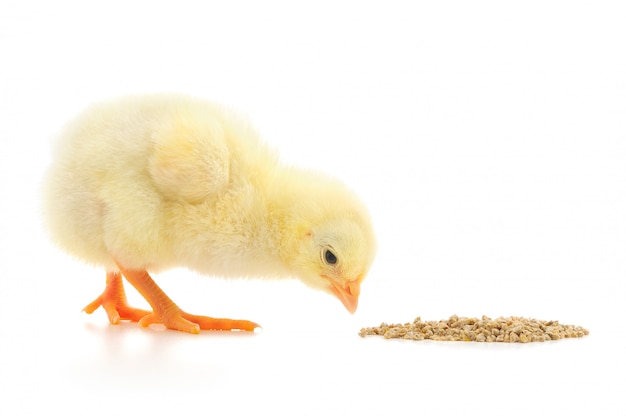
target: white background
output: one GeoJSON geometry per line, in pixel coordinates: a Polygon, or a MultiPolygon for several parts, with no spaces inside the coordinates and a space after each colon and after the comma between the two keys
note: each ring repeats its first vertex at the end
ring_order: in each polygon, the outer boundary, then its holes
{"type": "MultiPolygon", "coordinates": [[[[625,414],[626,370],[624,348],[626,220],[626,9],[618,2],[541,1],[353,2],[157,2],[2,1],[0,12],[0,415],[42,414],[56,408],[66,414],[190,414],[245,415],[393,414],[625,414]],[[181,307],[193,313],[256,320],[265,330],[254,334],[205,333],[196,336],[127,324],[111,327],[101,309],[89,317],[79,311],[104,288],[104,273],[63,254],[50,244],[41,227],[39,184],[49,160],[53,140],[66,121],[91,102],[134,92],[178,91],[229,104],[250,116],[266,140],[281,151],[284,161],[336,174],[361,195],[371,211],[380,244],[377,259],[363,287],[359,310],[351,317],[335,298],[309,290],[297,282],[223,281],[173,269],[155,279],[181,307]],[[524,316],[584,326],[592,333],[583,339],[524,345],[416,342],[357,337],[360,327],[422,319],[443,319],[453,315],[524,316]]],[[[129,296],[135,305],[146,305],[134,292],[129,296]]]]}

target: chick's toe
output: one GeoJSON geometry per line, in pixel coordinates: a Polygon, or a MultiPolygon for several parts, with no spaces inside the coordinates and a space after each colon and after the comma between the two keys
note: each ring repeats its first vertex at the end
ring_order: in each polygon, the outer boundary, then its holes
{"type": "Polygon", "coordinates": [[[128,305],[120,273],[108,272],[105,291],[82,310],[90,315],[101,306],[106,312],[111,324],[118,324],[120,320],[130,320],[136,323],[151,312],[144,310],[131,307],[128,305]]]}

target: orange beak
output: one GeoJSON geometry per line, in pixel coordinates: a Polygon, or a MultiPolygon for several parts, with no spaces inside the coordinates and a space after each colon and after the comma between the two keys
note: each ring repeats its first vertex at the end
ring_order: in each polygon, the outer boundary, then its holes
{"type": "Polygon", "coordinates": [[[358,304],[358,299],[360,292],[360,283],[358,280],[350,281],[343,285],[329,278],[331,285],[331,289],[333,293],[343,304],[348,311],[352,314],[356,311],[358,304]]]}

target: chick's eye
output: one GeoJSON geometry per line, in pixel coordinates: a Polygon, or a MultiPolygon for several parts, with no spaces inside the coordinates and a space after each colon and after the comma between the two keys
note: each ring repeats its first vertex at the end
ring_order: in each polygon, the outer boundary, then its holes
{"type": "Polygon", "coordinates": [[[324,253],[324,258],[327,263],[333,265],[337,263],[337,258],[335,254],[329,250],[327,248],[324,253]]]}

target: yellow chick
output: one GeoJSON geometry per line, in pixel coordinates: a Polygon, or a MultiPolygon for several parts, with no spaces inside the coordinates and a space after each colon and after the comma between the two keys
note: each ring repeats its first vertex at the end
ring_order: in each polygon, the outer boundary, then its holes
{"type": "Polygon", "coordinates": [[[308,286],[334,294],[352,314],[356,311],[361,284],[375,256],[375,238],[368,212],[355,195],[339,182],[322,175],[282,165],[276,154],[263,143],[247,120],[219,105],[180,95],[166,94],[130,97],[94,105],[66,127],[46,177],[44,207],[47,225],[53,240],[66,251],[106,270],[106,287],[102,294],[84,309],[89,314],[102,305],[113,325],[122,320],[136,321],[143,326],[160,323],[171,329],[194,333],[204,329],[231,330],[253,330],[259,325],[250,321],[212,318],[185,313],[158,287],[149,274],[178,266],[215,276],[297,277],[308,286]],[[152,307],[152,311],[136,309],[127,305],[122,276],[137,289],[152,307]]]}

